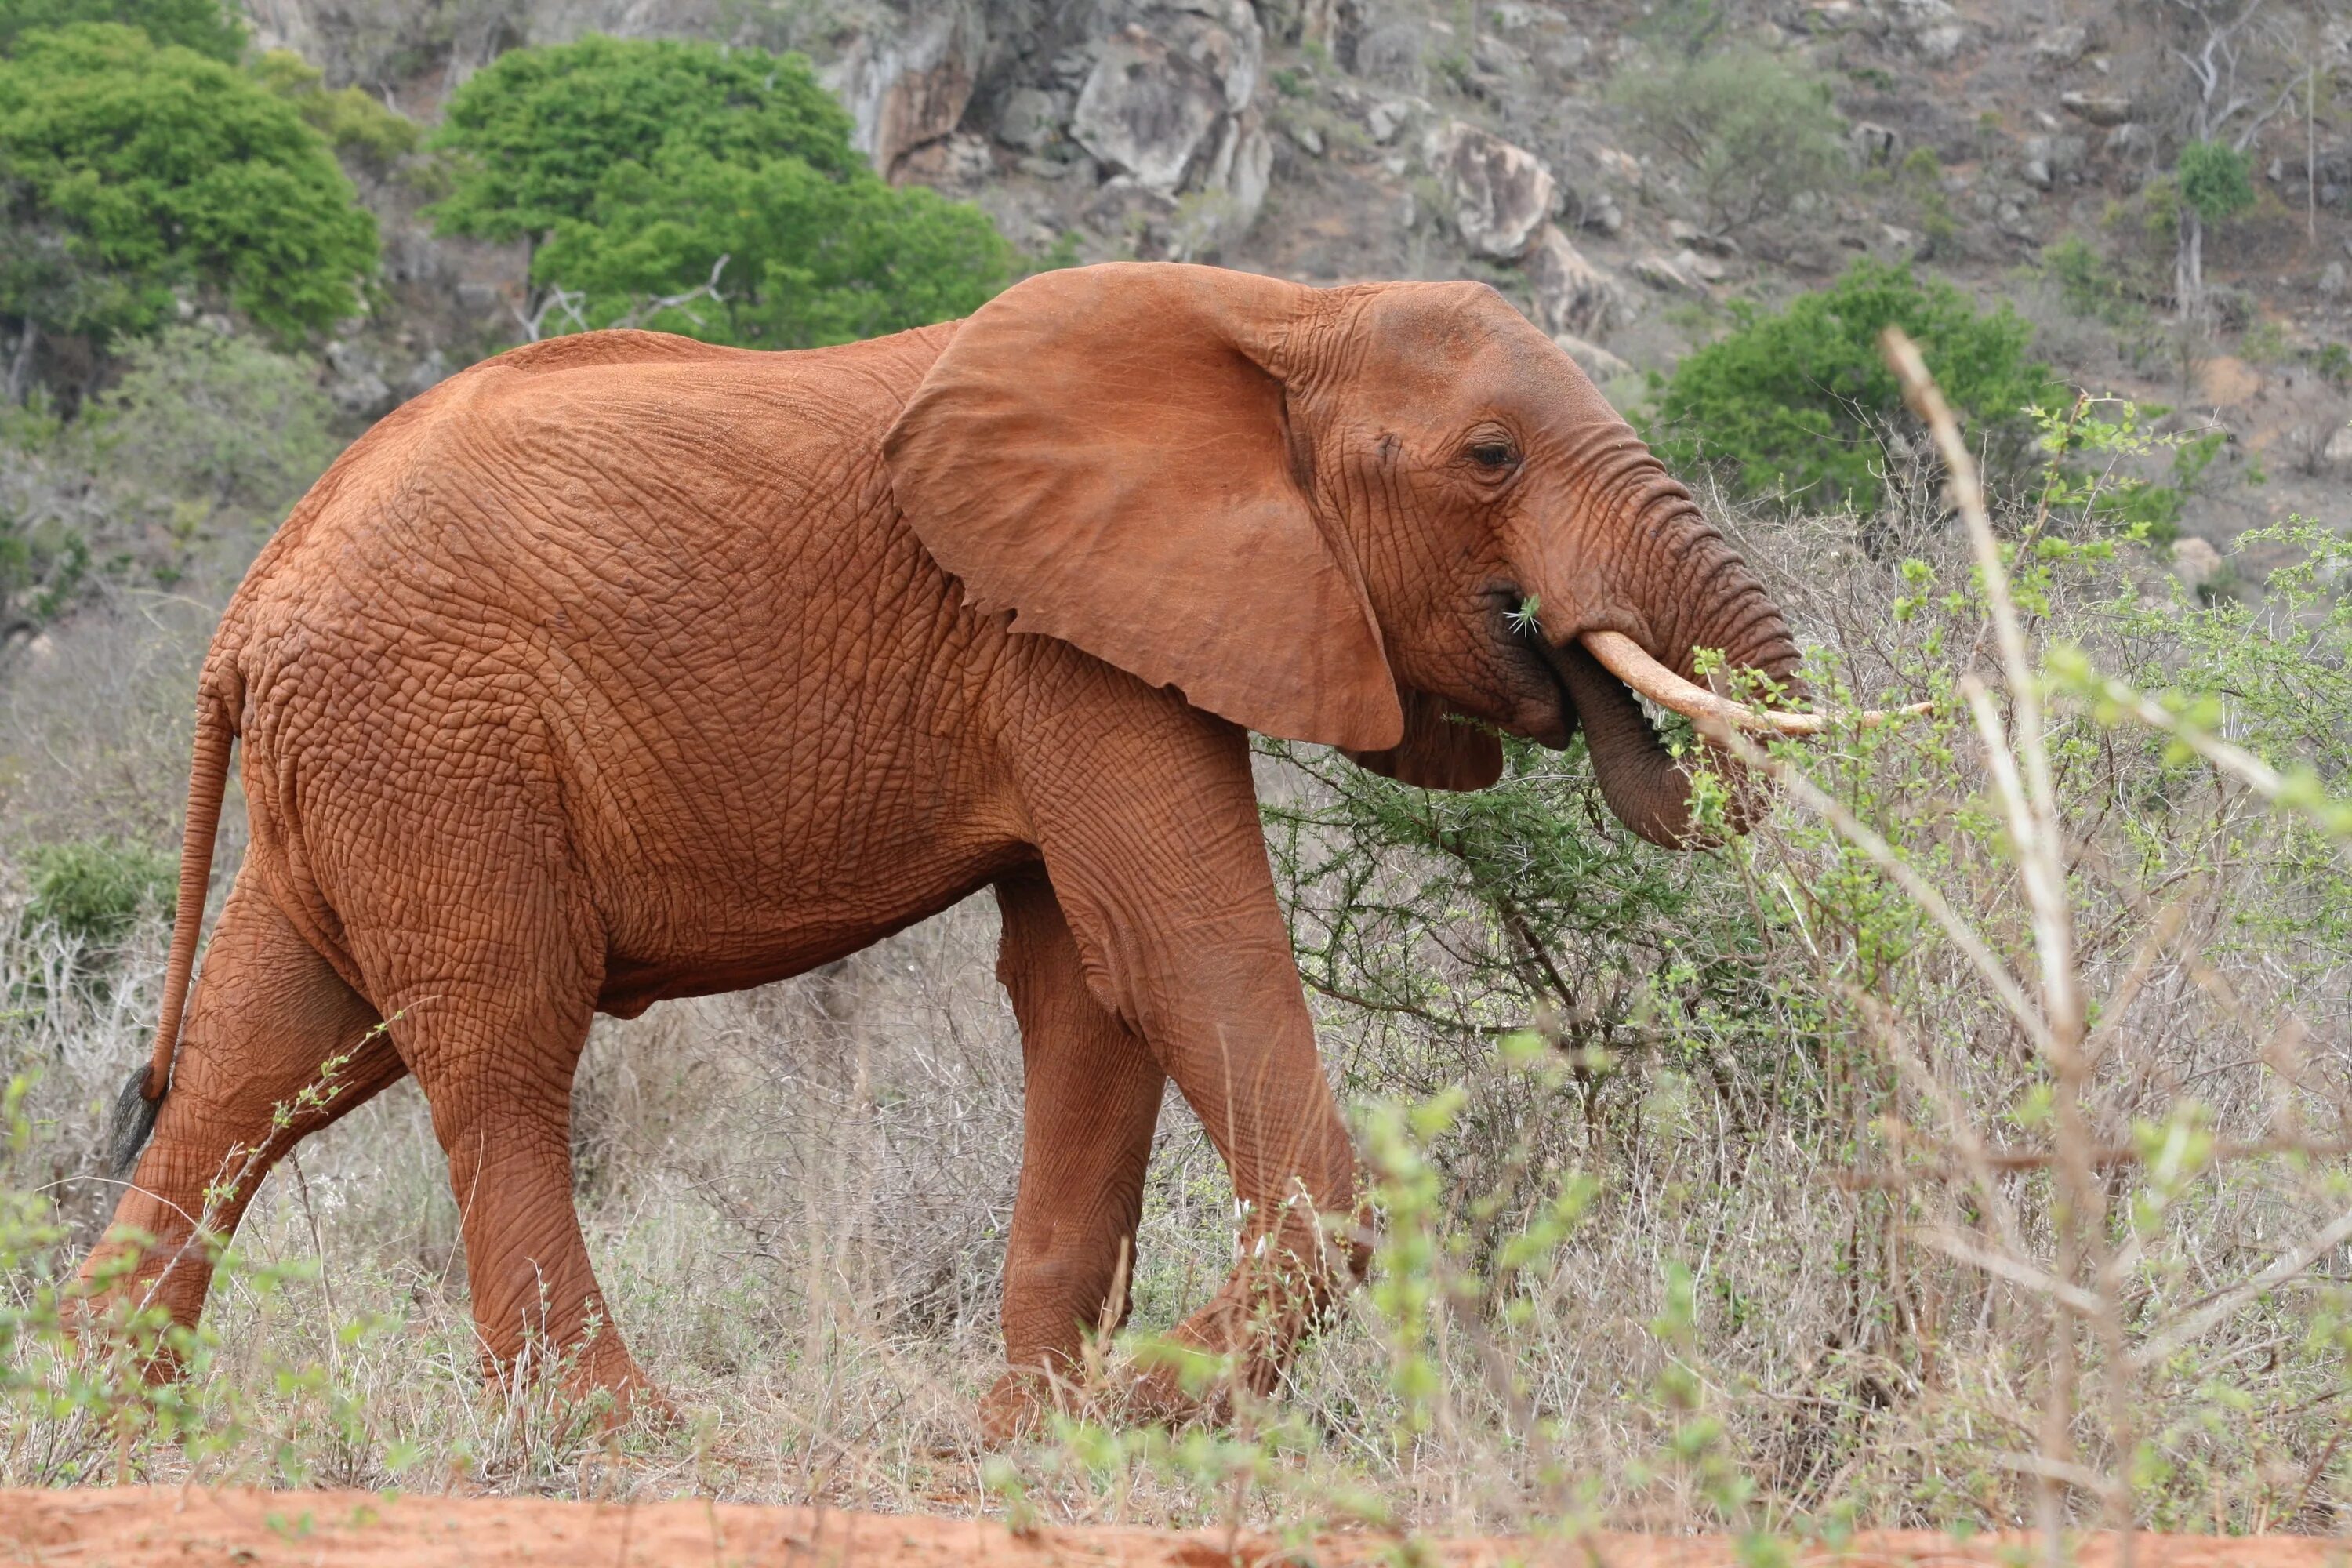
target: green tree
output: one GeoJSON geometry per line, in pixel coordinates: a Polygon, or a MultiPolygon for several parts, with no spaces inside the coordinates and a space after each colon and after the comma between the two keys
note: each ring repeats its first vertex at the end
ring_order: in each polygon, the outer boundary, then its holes
{"type": "Polygon", "coordinates": [[[2032,328],[2006,305],[1983,313],[1950,284],[1916,279],[1909,268],[1858,259],[1838,281],[1770,313],[1745,302],[1732,306],[1737,325],[1726,337],[1685,357],[1666,382],[1654,414],[1654,445],[1669,464],[1722,463],[1736,469],[1739,482],[1749,491],[1805,490],[1812,501],[1868,498],[1877,487],[1884,434],[1908,425],[1899,388],[1883,360],[1877,340],[1886,325],[1898,325],[1917,342],[1947,396],[1985,444],[1986,459],[1996,473],[2029,452],[2033,427],[2021,410],[2061,395],[2045,367],[2026,358],[2032,328]]]}
{"type": "Polygon", "coordinates": [[[1612,95],[1630,110],[1641,129],[1684,165],[1707,226],[1717,233],[1730,233],[1786,208],[1801,195],[1831,188],[1851,169],[1851,156],[1826,84],[1761,49],[1738,48],[1623,75],[1612,86],[1612,95]]]}
{"type": "Polygon", "coordinates": [[[138,29],[155,44],[177,46],[227,64],[239,59],[246,45],[247,33],[233,6],[225,6],[220,0],[0,0],[0,54],[13,53],[20,36],[29,32],[54,30],[82,23],[117,23],[138,29]]]}
{"type": "Polygon", "coordinates": [[[380,174],[418,147],[424,133],[416,122],[391,110],[360,87],[327,89],[322,71],[290,50],[277,49],[266,52],[254,66],[255,75],[269,89],[293,104],[303,118],[342,156],[354,158],[380,174]]]}
{"type": "Polygon", "coordinates": [[[587,219],[607,174],[622,164],[647,165],[664,147],[689,146],[732,163],[791,156],[837,180],[864,170],[864,160],[848,145],[852,123],[801,57],[688,42],[629,40],[593,35],[571,45],[510,50],[453,93],[432,144],[451,153],[452,190],[431,211],[443,232],[501,241],[521,237],[538,245],[563,221],[587,219]]]}
{"type": "Polygon", "coordinates": [[[115,24],[24,34],[0,72],[0,314],[14,319],[17,337],[10,389],[21,396],[34,341],[40,333],[82,335],[104,349],[118,338],[146,333],[174,314],[183,290],[211,290],[280,341],[293,341],[358,311],[361,284],[377,265],[377,227],[323,140],[292,105],[242,71],[115,24]]]}
{"type": "Polygon", "coordinates": [[[552,317],[568,326],[647,325],[722,342],[781,349],[850,340],[969,312],[1006,281],[1012,254],[983,214],[921,189],[896,190],[876,177],[848,142],[852,123],[799,57],[698,44],[590,37],[570,46],[511,51],[456,92],[434,144],[450,156],[450,194],[432,209],[443,232],[530,243],[534,332],[552,317]]]}
{"type": "Polygon", "coordinates": [[[587,219],[563,222],[536,258],[535,279],[566,291],[582,325],[635,324],[746,346],[789,348],[853,341],[971,312],[1003,285],[1009,271],[1009,250],[984,214],[919,187],[896,190],[867,174],[835,180],[793,157],[738,163],[685,146],[663,151],[648,167],[627,163],[612,171],[587,219]]]}
{"type": "Polygon", "coordinates": [[[2174,178],[2177,187],[2179,236],[2176,289],[2179,310],[2184,321],[2202,313],[2205,291],[2202,271],[2202,242],[2206,227],[2217,226],[2254,204],[2255,196],[2245,153],[2221,141],[2199,139],[2185,143],[2176,161],[2174,178]]]}

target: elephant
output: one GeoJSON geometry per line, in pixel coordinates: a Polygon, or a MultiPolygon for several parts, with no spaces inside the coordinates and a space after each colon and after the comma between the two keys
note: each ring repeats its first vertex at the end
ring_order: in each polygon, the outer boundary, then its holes
{"type": "MultiPolygon", "coordinates": [[[[576,1390],[658,1402],[601,1299],[572,1201],[569,1090],[593,1016],[794,976],[992,889],[1024,1059],[1023,1152],[1003,1287],[1005,1367],[981,1408],[992,1434],[1033,1421],[1094,1325],[1118,1321],[1163,1088],[1172,1079],[1211,1137],[1236,1191],[1241,1262],[1175,1340],[1231,1357],[1239,1384],[1263,1391],[1367,1258],[1351,1138],[1323,1070],[1255,810],[1248,732],[1326,744],[1409,784],[1471,791],[1497,780],[1503,732],[1562,748],[1581,726],[1603,799],[1635,834],[1669,847],[1696,839],[1687,767],[1652,730],[1637,691],[1706,721],[1754,715],[1695,679],[1698,648],[1801,694],[1799,647],[1760,582],[1565,353],[1483,283],[1379,283],[1324,289],[1197,265],[1130,262],[1047,271],[1015,284],[966,319],[841,347],[758,353],[636,330],[591,332],[520,346],[454,376],[386,416],[334,462],[266,545],[232,598],[202,667],[178,901],[152,1056],[125,1084],[116,1136],[135,1173],[84,1273],[195,1321],[211,1268],[192,1233],[221,1170],[243,1173],[207,1217],[226,1233],[274,1160],[406,1074],[423,1089],[457,1199],[486,1371],[552,1346],[576,1390]],[[251,837],[190,994],[215,837],[236,744],[251,837]],[[336,1093],[301,1094],[334,1058],[336,1093]]],[[[1148,1408],[1181,1414],[1193,1396],[1151,1372],[1132,1385],[1148,1408]]]]}

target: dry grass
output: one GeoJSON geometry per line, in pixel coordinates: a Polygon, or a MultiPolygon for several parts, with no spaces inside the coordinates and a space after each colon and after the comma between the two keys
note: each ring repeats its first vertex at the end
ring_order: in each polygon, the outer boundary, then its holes
{"type": "MultiPolygon", "coordinates": [[[[0,1485],[124,1476],[614,1496],[679,1495],[1153,1522],[1379,1521],[1450,1531],[1571,1524],[1750,1531],[2134,1521],[2175,1529],[2344,1531],[2352,1493],[2347,1445],[2352,1029],[2341,854],[2215,746],[2296,733],[2252,701],[2186,725],[2206,756],[2171,757],[2141,718],[2042,688],[2045,646],[2078,640],[2104,670],[2182,673],[2210,656],[2155,571],[2070,559],[2023,573],[2011,612],[1967,589],[1969,550],[1922,492],[1874,521],[1730,517],[1826,661],[1864,693],[1955,697],[1939,722],[1782,753],[1790,788],[1767,828],[1727,850],[1672,863],[1580,816],[1582,783],[1556,766],[1509,786],[1556,838],[1496,838],[1481,888],[1519,892],[1550,844],[1589,853],[1622,913],[1520,946],[1496,902],[1408,844],[1333,833],[1307,852],[1371,858],[1349,897],[1380,909],[1318,976],[1326,1051],[1384,1178],[1381,1267],[1299,1362],[1281,1399],[1223,1433],[1131,1434],[1081,1424],[1003,1456],[979,1447],[972,1406],[998,1356],[992,1314],[1018,1152],[1019,1042],[993,973],[993,907],[982,899],[817,975],[597,1026],[574,1098],[578,1189],[600,1277],[635,1351],[688,1418],[606,1438],[529,1386],[499,1398],[478,1386],[454,1207],[419,1096],[405,1084],[354,1115],[266,1184],[215,1297],[194,1389],[207,1436],[178,1446],[108,1430],[103,1402],[43,1414],[18,1390],[0,1428],[0,1485]],[[1421,986],[1404,1010],[1349,1005],[1402,969],[1421,986]]],[[[91,1169],[100,1103],[142,1049],[161,945],[152,927],[103,966],[10,921],[0,937],[0,1073],[36,1077],[1,1185],[40,1190],[84,1246],[110,1205],[91,1169]]],[[[1231,1251],[1230,1189],[1195,1124],[1171,1100],[1153,1164],[1130,1337],[1171,1325],[1222,1277],[1231,1251]]],[[[1335,773],[1270,762],[1268,797],[1332,811],[1335,773]]],[[[1338,917],[1330,883],[1298,870],[1286,882],[1309,950],[1338,917]]],[[[2312,681],[2311,734],[2342,733],[2341,670],[2312,681]]],[[[27,1300],[54,1254],[17,1247],[0,1300],[27,1300]]],[[[64,1370],[37,1344],[5,1363],[53,1393],[64,1370]]],[[[18,736],[68,724],[68,706],[18,700],[18,736]]],[[[2067,538],[2063,517],[2003,523],[2067,538]]]]}

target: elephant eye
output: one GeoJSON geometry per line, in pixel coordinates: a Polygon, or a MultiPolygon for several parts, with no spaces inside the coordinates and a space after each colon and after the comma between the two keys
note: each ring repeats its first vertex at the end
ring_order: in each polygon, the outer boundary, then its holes
{"type": "Polygon", "coordinates": [[[1516,459],[1516,454],[1508,443],[1489,441],[1477,444],[1469,448],[1469,455],[1475,463],[1486,469],[1499,469],[1510,466],[1516,459]]]}

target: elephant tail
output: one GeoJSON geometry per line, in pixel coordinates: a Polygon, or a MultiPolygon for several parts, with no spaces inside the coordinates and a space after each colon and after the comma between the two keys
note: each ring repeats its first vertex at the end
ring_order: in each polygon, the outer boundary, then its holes
{"type": "Polygon", "coordinates": [[[215,837],[224,800],[236,731],[235,706],[207,679],[198,708],[173,938],[168,956],[162,1008],[149,1062],[132,1072],[118,1096],[108,1137],[110,1163],[118,1175],[128,1171],[151,1134],[170,1082],[205,910],[215,837]]]}

